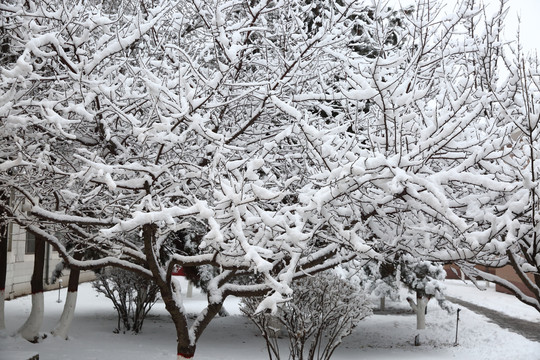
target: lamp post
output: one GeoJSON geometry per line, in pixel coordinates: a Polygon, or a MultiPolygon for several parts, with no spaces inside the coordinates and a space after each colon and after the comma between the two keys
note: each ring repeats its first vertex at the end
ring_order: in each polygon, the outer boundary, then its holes
{"type": "Polygon", "coordinates": [[[459,307],[457,310],[456,331],[456,334],[454,346],[457,346],[458,344],[458,333],[459,319],[459,315],[461,310],[459,307]]]}
{"type": "Polygon", "coordinates": [[[57,303],[61,303],[62,301],[60,297],[60,293],[61,287],[63,280],[61,279],[59,279],[58,284],[59,282],[58,295],[57,303]]]}

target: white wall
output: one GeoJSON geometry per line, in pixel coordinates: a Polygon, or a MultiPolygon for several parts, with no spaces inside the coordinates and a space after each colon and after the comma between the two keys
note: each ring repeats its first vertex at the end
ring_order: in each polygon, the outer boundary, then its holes
{"type": "MultiPolygon", "coordinates": [[[[25,230],[16,224],[12,224],[10,230],[11,242],[11,251],[8,251],[5,295],[6,299],[11,299],[15,297],[32,293],[30,282],[33,272],[34,254],[25,254],[26,238],[26,234],[25,230]]],[[[60,261],[59,254],[50,247],[49,250],[49,259],[46,261],[45,270],[48,262],[48,276],[43,276],[51,282],[52,274],[56,266],[60,261]]],[[[81,282],[94,280],[94,274],[90,271],[81,272],[80,280],[81,282]]],[[[69,270],[64,270],[62,280],[63,280],[62,287],[68,287],[69,270]]],[[[45,285],[45,290],[58,289],[58,281],[54,284],[45,285]]]]}

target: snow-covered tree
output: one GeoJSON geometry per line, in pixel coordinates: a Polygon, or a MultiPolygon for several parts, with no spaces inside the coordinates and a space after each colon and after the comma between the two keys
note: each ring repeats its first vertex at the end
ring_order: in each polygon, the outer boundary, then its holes
{"type": "MultiPolygon", "coordinates": [[[[460,229],[446,216],[447,221],[438,224],[429,219],[423,226],[425,231],[406,247],[416,253],[419,249],[423,258],[430,260],[457,261],[466,274],[472,278],[479,277],[502,286],[514,293],[518,299],[540,311],[539,243],[537,238],[538,228],[538,150],[539,72],[538,60],[534,57],[528,58],[521,53],[520,44],[502,44],[500,36],[506,11],[506,1],[501,1],[498,13],[491,18],[480,17],[463,24],[463,28],[470,39],[471,50],[466,58],[472,81],[467,90],[482,96],[481,116],[474,116],[471,129],[476,129],[478,142],[469,147],[461,145],[453,148],[465,150],[462,157],[451,151],[439,155],[439,159],[461,161],[453,172],[460,175],[460,179],[447,179],[444,171],[437,172],[435,176],[446,181],[439,188],[445,196],[454,213],[464,226],[460,229]],[[528,295],[512,282],[473,265],[493,267],[511,266],[532,295],[528,295]],[[465,156],[469,149],[474,151],[465,156]]],[[[416,221],[404,223],[404,228],[412,229],[416,221]]],[[[468,8],[474,10],[474,3],[469,1],[468,8]]],[[[461,126],[460,131],[465,134],[467,128],[461,126]]]]}
{"type": "Polygon", "coordinates": [[[540,106],[540,63],[536,57],[527,58],[520,53],[517,45],[503,56],[507,75],[500,85],[497,105],[503,115],[514,127],[511,135],[503,146],[511,151],[511,155],[504,158],[504,170],[496,176],[515,185],[515,190],[499,201],[490,216],[498,220],[487,230],[496,240],[481,250],[475,260],[467,263],[461,263],[461,267],[469,277],[479,277],[504,287],[512,292],[518,299],[540,311],[540,238],[539,230],[540,192],[539,183],[540,169],[538,160],[539,156],[540,136],[539,120],[540,106]],[[511,266],[529,293],[524,292],[521,288],[504,278],[472,266],[476,264],[494,267],[511,266]]]}
{"type": "Polygon", "coordinates": [[[397,12],[377,4],[369,10],[359,1],[156,1],[74,4],[52,0],[46,3],[14,0],[0,6],[8,56],[1,61],[0,133],[0,186],[16,193],[24,205],[18,208],[0,204],[7,216],[52,244],[71,267],[85,269],[111,265],[154,279],[176,326],[179,358],[193,357],[197,341],[228,295],[250,296],[266,295],[258,310],[274,309],[292,293],[291,283],[296,277],[313,274],[357,256],[390,259],[398,251],[423,260],[449,261],[470,259],[495,239],[486,229],[498,221],[494,208],[516,185],[497,177],[510,150],[505,147],[514,127],[495,109],[497,77],[492,69],[501,45],[497,40],[499,30],[472,1],[460,1],[449,15],[442,14],[438,2],[420,1],[415,11],[397,12]],[[212,266],[207,308],[190,324],[183,309],[179,286],[170,275],[177,265],[188,267],[212,266]],[[75,260],[56,233],[75,233],[82,250],[93,249],[100,255],[95,260],[75,260]],[[194,253],[184,252],[169,234],[181,231],[201,233],[194,253]]]}
{"type": "MultiPolygon", "coordinates": [[[[397,254],[407,254],[422,262],[450,262],[488,257],[494,259],[491,250],[499,240],[490,230],[501,222],[497,209],[502,202],[516,191],[516,184],[505,175],[506,159],[512,156],[508,143],[515,127],[498,105],[500,72],[498,68],[503,47],[499,37],[505,12],[504,1],[499,11],[490,17],[472,1],[460,1],[448,12],[439,1],[418,2],[416,11],[405,15],[402,27],[391,27],[388,19],[390,11],[379,7],[373,17],[375,25],[366,27],[364,34],[376,50],[377,57],[355,56],[344,59],[345,81],[337,82],[331,98],[345,111],[334,120],[341,121],[348,134],[337,136],[328,129],[309,128],[306,132],[311,141],[313,158],[320,163],[312,204],[326,213],[327,225],[341,235],[337,240],[345,246],[369,245],[385,257],[379,262],[392,262],[397,254]],[[397,36],[398,42],[387,42],[391,34],[397,36]]],[[[306,99],[306,95],[302,94],[292,98],[298,101],[306,99]]]]}
{"type": "Polygon", "coordinates": [[[417,316],[417,329],[425,329],[425,325],[428,302],[433,298],[437,300],[439,305],[444,309],[450,312],[452,310],[445,298],[441,281],[446,277],[446,273],[441,263],[427,261],[416,258],[408,254],[396,254],[392,260],[387,260],[382,262],[370,261],[359,266],[353,263],[352,269],[359,268],[353,272],[353,276],[357,278],[367,293],[382,298],[388,297],[397,301],[400,297],[399,290],[406,287],[410,292],[415,292],[415,299],[409,296],[406,299],[417,316]]]}
{"type": "Polygon", "coordinates": [[[384,260],[382,261],[367,261],[366,263],[356,264],[353,265],[353,270],[356,266],[354,277],[357,277],[359,282],[366,293],[375,296],[379,298],[379,310],[385,310],[386,304],[386,299],[396,300],[399,299],[399,291],[400,287],[399,278],[399,263],[395,261],[390,261],[384,260]]]}
{"type": "Polygon", "coordinates": [[[439,303],[440,306],[448,311],[452,311],[444,297],[440,281],[445,279],[446,274],[442,264],[433,263],[426,261],[419,261],[409,256],[405,256],[401,259],[400,266],[400,281],[410,290],[416,292],[416,301],[411,297],[406,298],[417,317],[417,330],[425,329],[425,316],[427,312],[427,305],[431,298],[435,298],[439,303]]]}
{"type": "Polygon", "coordinates": [[[328,84],[336,78],[341,61],[338,54],[350,53],[348,33],[354,14],[363,10],[355,3],[332,3],[319,16],[322,26],[308,34],[299,18],[310,5],[293,2],[164,2],[131,7],[127,1],[112,13],[103,7],[80,3],[13,1],[1,6],[3,22],[13,60],[2,64],[2,97],[0,105],[2,138],[1,188],[12,189],[22,200],[19,208],[2,205],[8,216],[53,245],[72,268],[87,269],[110,265],[134,271],[155,281],[176,326],[179,358],[194,356],[196,342],[228,295],[268,295],[260,308],[273,308],[291,294],[290,283],[295,277],[324,270],[356,256],[334,242],[334,229],[325,227],[323,214],[305,201],[313,194],[312,183],[315,171],[306,130],[323,125],[338,131],[333,119],[322,119],[318,106],[325,107],[328,84]],[[183,307],[179,288],[170,275],[176,265],[191,267],[209,265],[220,269],[209,283],[208,306],[190,325],[183,307]],[[181,230],[197,231],[202,228],[205,232],[194,255],[176,251],[169,234],[181,230]],[[75,234],[81,247],[99,252],[98,260],[78,260],[68,252],[59,232],[75,234]],[[255,273],[258,281],[242,285],[234,280],[255,273]],[[317,96],[295,104],[292,96],[304,93],[317,96]]]}

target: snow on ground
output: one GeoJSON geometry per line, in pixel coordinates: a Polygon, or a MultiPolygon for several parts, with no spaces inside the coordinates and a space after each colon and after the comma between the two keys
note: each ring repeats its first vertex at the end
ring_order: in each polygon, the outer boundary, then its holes
{"type": "MultiPolygon", "coordinates": [[[[454,359],[467,360],[539,359],[540,343],[533,342],[490,323],[483,317],[465,309],[460,313],[459,345],[454,347],[456,314],[448,314],[431,301],[428,308],[427,330],[422,333],[423,345],[415,348],[413,341],[415,334],[415,315],[405,310],[402,314],[384,315],[374,315],[364,320],[336,352],[332,359],[339,360],[433,359],[442,360],[454,359]]],[[[80,288],[78,303],[69,341],[59,340],[49,336],[39,344],[31,344],[18,337],[0,336],[0,355],[15,351],[38,352],[41,360],[74,359],[82,360],[105,359],[154,360],[175,359],[175,341],[174,327],[162,303],[157,303],[146,320],[142,333],[138,335],[113,333],[116,323],[116,314],[109,300],[95,293],[90,284],[83,284],[80,288]]],[[[196,356],[197,360],[267,359],[265,344],[255,327],[247,319],[240,315],[237,299],[228,299],[225,306],[232,316],[214,319],[199,342],[196,356]]],[[[5,303],[7,334],[15,333],[30,311],[30,297],[22,297],[5,303]]],[[[43,328],[44,332],[51,329],[61,314],[63,303],[57,303],[58,291],[45,293],[46,313],[43,328]]],[[[455,282],[448,282],[448,293],[470,301],[477,290],[455,282]]],[[[481,293],[485,302],[499,306],[508,306],[511,301],[501,294],[493,293],[489,291],[481,293]]],[[[195,290],[193,298],[186,299],[186,310],[196,312],[205,305],[204,296],[195,290]]],[[[387,307],[406,309],[406,302],[394,303],[387,301],[387,307]]],[[[514,313],[523,315],[528,311],[524,305],[516,304],[514,313]]],[[[287,351],[284,338],[282,351],[287,351]]],[[[65,288],[62,292],[62,300],[65,296],[65,288]]]]}
{"type": "Polygon", "coordinates": [[[481,290],[475,287],[470,281],[452,280],[445,280],[446,290],[446,294],[465,301],[494,310],[499,311],[509,316],[521,319],[540,323],[540,313],[532,307],[523,305],[518,299],[511,295],[500,293],[495,291],[495,285],[480,281],[478,283],[483,289],[481,290]]]}

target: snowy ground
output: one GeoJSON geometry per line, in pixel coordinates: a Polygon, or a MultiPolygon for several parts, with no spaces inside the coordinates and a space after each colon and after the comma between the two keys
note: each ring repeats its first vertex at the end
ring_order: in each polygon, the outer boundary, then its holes
{"type": "MultiPolygon", "coordinates": [[[[434,302],[430,302],[427,318],[427,330],[422,334],[424,341],[422,346],[416,347],[412,344],[415,333],[415,315],[407,313],[399,315],[374,315],[364,320],[355,331],[336,352],[333,359],[337,360],[432,359],[442,360],[453,359],[467,360],[540,359],[540,343],[533,342],[490,323],[485,318],[465,309],[460,313],[459,345],[454,347],[456,317],[438,308],[434,302]]],[[[109,300],[94,292],[90,284],[82,284],[70,340],[65,341],[48,337],[40,344],[31,344],[17,337],[6,336],[0,337],[0,360],[5,358],[14,351],[39,352],[41,360],[72,359],[86,360],[97,359],[115,359],[148,360],[175,359],[175,337],[174,330],[162,303],[156,304],[144,325],[143,333],[138,335],[112,333],[116,325],[116,315],[109,300]]],[[[196,360],[267,359],[265,345],[254,326],[239,313],[237,299],[230,299],[225,306],[232,316],[215,319],[202,337],[197,350],[196,360]]],[[[501,310],[511,315],[535,321],[540,321],[538,313],[529,309],[510,296],[497,293],[491,288],[484,292],[457,281],[447,281],[449,295],[501,310]]],[[[14,333],[30,312],[30,296],[6,302],[5,309],[8,334],[14,333]]],[[[45,293],[46,312],[43,330],[51,329],[60,315],[63,303],[57,303],[58,292],[45,293]]],[[[186,300],[186,310],[195,312],[204,306],[204,297],[194,290],[194,297],[186,300]]],[[[399,303],[386,302],[388,306],[406,309],[407,303],[403,301],[399,303]]],[[[64,289],[61,298],[65,297],[64,289]]]]}
{"type": "MultiPolygon", "coordinates": [[[[485,281],[480,281],[479,284],[483,289],[482,291],[473,286],[470,281],[465,282],[457,280],[446,280],[446,293],[450,296],[467,301],[471,303],[501,312],[509,316],[521,319],[540,323],[540,313],[530,306],[525,306],[512,295],[502,294],[495,291],[495,284],[488,284],[487,288],[485,281]]],[[[540,359],[540,353],[537,357],[540,359]]]]}

